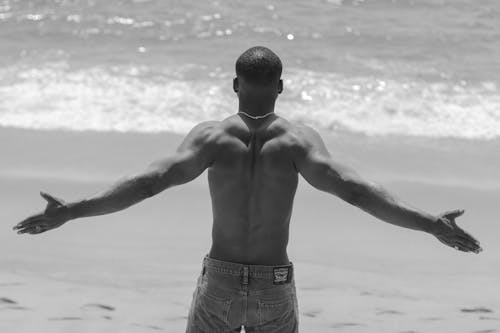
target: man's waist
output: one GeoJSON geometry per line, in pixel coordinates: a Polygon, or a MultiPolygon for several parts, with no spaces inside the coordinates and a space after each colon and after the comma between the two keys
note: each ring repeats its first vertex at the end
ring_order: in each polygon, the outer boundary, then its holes
{"type": "Polygon", "coordinates": [[[253,278],[271,281],[275,284],[284,284],[292,281],[293,273],[293,264],[290,260],[287,265],[252,265],[226,261],[213,258],[207,254],[203,260],[203,273],[209,271],[218,274],[229,275],[237,277],[241,277],[242,284],[248,284],[249,279],[253,278]]]}

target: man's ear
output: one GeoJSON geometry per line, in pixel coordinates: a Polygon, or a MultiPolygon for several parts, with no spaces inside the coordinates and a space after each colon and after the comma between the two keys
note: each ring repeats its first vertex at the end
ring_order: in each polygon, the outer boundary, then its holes
{"type": "Polygon", "coordinates": [[[237,77],[236,76],[233,80],[233,90],[236,94],[238,92],[239,88],[239,82],[237,77]]]}
{"type": "Polygon", "coordinates": [[[281,94],[283,90],[283,81],[284,80],[280,79],[278,85],[278,94],[281,94]]]}

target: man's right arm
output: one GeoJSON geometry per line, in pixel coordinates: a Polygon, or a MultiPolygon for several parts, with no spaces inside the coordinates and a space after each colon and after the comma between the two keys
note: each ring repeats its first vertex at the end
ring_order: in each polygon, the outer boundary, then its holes
{"type": "Polygon", "coordinates": [[[164,159],[156,161],[140,172],[123,178],[102,192],[74,202],[68,203],[45,192],[40,193],[47,202],[45,210],[40,213],[30,216],[13,227],[18,233],[37,234],[59,227],[68,221],[79,218],[109,214],[128,208],[173,186],[184,184],[196,178],[213,162],[216,147],[215,143],[217,123],[209,121],[198,124],[188,133],[175,153],[164,159]]]}
{"type": "Polygon", "coordinates": [[[302,125],[297,128],[296,142],[293,149],[294,161],[296,168],[309,184],[318,189],[335,195],[347,202],[386,222],[403,227],[427,232],[434,235],[445,244],[463,251],[471,251],[475,252],[480,250],[479,243],[471,236],[461,229],[455,224],[454,219],[463,213],[463,210],[457,210],[436,216],[410,206],[392,195],[380,185],[366,180],[361,177],[352,169],[336,161],[332,158],[319,134],[313,129],[307,126],[302,125]]]}

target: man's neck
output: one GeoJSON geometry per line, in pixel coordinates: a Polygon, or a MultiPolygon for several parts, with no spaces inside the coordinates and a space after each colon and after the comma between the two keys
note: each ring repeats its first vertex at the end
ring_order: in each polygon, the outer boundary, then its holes
{"type": "Polygon", "coordinates": [[[239,106],[238,111],[243,112],[251,116],[255,117],[259,117],[264,116],[270,113],[274,112],[274,104],[272,105],[251,105],[244,103],[239,102],[239,106]]]}

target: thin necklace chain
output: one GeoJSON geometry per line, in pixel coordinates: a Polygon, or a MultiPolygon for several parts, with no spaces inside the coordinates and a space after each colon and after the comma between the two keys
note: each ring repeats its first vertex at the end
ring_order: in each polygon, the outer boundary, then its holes
{"type": "Polygon", "coordinates": [[[274,113],[274,111],[272,111],[264,115],[258,116],[253,116],[243,111],[239,111],[238,114],[240,113],[245,115],[250,118],[255,119],[259,119],[264,118],[274,113]]]}

